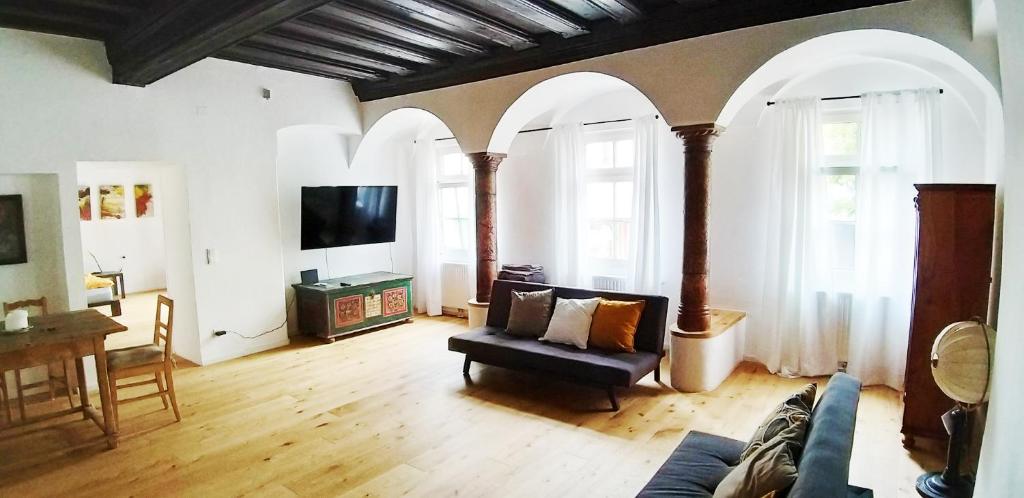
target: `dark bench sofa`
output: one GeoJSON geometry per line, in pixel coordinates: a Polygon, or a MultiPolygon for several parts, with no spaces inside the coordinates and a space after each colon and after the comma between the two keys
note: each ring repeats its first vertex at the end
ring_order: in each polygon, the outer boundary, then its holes
{"type": "MultiPolygon", "coordinates": [[[[848,485],[849,469],[861,383],[858,379],[839,372],[832,377],[813,410],[805,444],[798,463],[798,477],[787,496],[791,498],[823,498],[870,497],[874,494],[869,490],[848,485]]],[[[719,483],[738,462],[746,442],[694,431],[689,433],[638,496],[642,498],[669,497],[711,497],[719,483]]]]}
{"type": "Polygon", "coordinates": [[[649,373],[654,372],[656,381],[660,381],[659,363],[664,353],[664,336],[669,299],[663,296],[641,295],[561,287],[532,283],[496,280],[493,285],[486,326],[449,338],[448,350],[466,354],[463,372],[468,378],[470,365],[473,361],[508,368],[546,373],[569,381],[606,388],[613,410],[618,410],[619,406],[615,393],[615,387],[630,387],[649,373]],[[635,353],[608,352],[596,349],[581,350],[572,346],[542,342],[534,338],[515,337],[504,333],[508,323],[512,291],[536,291],[553,289],[555,297],[575,299],[601,297],[614,300],[633,301],[642,300],[646,302],[635,336],[635,353]]]}

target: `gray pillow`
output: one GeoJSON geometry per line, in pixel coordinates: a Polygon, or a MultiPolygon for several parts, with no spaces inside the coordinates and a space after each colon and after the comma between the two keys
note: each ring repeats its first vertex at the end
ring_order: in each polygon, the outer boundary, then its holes
{"type": "Polygon", "coordinates": [[[538,338],[544,335],[550,321],[553,297],[553,291],[550,289],[542,291],[528,292],[512,291],[511,298],[511,305],[506,332],[511,335],[538,338]]]}
{"type": "MultiPolygon", "coordinates": [[[[800,391],[794,394],[777,406],[759,426],[741,454],[741,461],[746,459],[754,452],[768,441],[774,438],[781,432],[798,422],[806,423],[810,416],[816,394],[816,384],[809,384],[800,391]]],[[[804,441],[799,441],[800,445],[801,448],[804,441]]]]}
{"type": "Polygon", "coordinates": [[[784,429],[774,438],[760,446],[728,473],[718,485],[714,493],[714,498],[752,498],[772,496],[789,488],[796,480],[798,476],[796,449],[802,447],[808,421],[804,420],[784,429]]]}

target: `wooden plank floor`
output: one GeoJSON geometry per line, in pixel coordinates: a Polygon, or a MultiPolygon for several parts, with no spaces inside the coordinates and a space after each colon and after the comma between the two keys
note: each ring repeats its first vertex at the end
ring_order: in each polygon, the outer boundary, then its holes
{"type": "MultiPolygon", "coordinates": [[[[492,367],[473,365],[471,384],[461,376],[462,356],[446,351],[446,338],[465,329],[463,320],[422,317],[417,321],[325,345],[298,338],[292,346],[204,368],[180,368],[175,375],[184,421],[176,424],[157,398],[121,407],[122,443],[118,450],[106,451],[91,423],[70,418],[42,429],[0,432],[0,496],[220,496],[229,495],[302,496],[634,496],[690,429],[746,439],[767,412],[807,379],[782,379],[750,364],[741,365],[719,389],[707,394],[683,395],[648,378],[623,396],[621,412],[608,412],[604,392],[492,367]]],[[[900,445],[898,395],[887,388],[868,388],[862,398],[850,482],[875,489],[876,497],[913,496],[913,481],[923,467],[939,468],[940,455],[907,453],[900,445]]]]}

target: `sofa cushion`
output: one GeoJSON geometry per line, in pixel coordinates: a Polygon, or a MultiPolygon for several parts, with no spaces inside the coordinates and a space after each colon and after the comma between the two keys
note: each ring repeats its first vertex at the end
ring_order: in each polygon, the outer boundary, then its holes
{"type": "Polygon", "coordinates": [[[587,349],[592,317],[600,301],[600,298],[581,299],[571,299],[557,298],[554,311],[545,333],[541,340],[554,343],[573,345],[580,349],[587,349]]]}
{"type": "MultiPolygon", "coordinates": [[[[800,391],[792,395],[775,408],[766,418],[756,430],[754,434],[741,454],[741,459],[745,459],[752,454],[762,445],[773,439],[783,431],[797,423],[805,425],[810,416],[816,393],[816,384],[809,384],[800,391]]],[[[799,458],[799,451],[793,453],[794,457],[799,458]]],[[[801,436],[805,435],[805,430],[801,430],[801,436]]],[[[802,440],[798,442],[802,445],[802,440]]]]}
{"type": "Polygon", "coordinates": [[[467,354],[471,360],[509,368],[534,370],[558,375],[591,384],[630,387],[659,364],[659,355],[646,352],[626,353],[595,350],[581,350],[572,346],[542,342],[535,339],[512,336],[495,327],[482,327],[449,338],[449,350],[467,354]]]}
{"type": "Polygon", "coordinates": [[[622,301],[602,299],[599,304],[593,316],[590,332],[589,342],[590,346],[610,351],[635,352],[634,343],[634,335],[645,305],[645,301],[622,301]]]}
{"type": "Polygon", "coordinates": [[[743,455],[743,459],[719,484],[714,494],[714,498],[734,498],[761,497],[786,490],[796,479],[798,475],[796,463],[806,433],[807,419],[803,418],[785,428],[770,440],[760,445],[750,455],[743,455]]]}
{"type": "Polygon", "coordinates": [[[551,317],[552,304],[554,299],[552,289],[542,291],[528,292],[512,291],[511,304],[506,332],[512,335],[537,338],[543,336],[548,327],[548,323],[551,317]]]}
{"type": "Polygon", "coordinates": [[[739,462],[739,455],[744,446],[743,442],[723,437],[695,431],[691,431],[637,496],[643,498],[666,497],[711,497],[719,483],[731,471],[731,467],[739,462]]]}

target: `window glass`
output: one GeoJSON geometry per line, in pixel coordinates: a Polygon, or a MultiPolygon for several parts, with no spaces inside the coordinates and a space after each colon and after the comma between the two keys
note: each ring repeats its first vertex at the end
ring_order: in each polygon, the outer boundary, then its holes
{"type": "Polygon", "coordinates": [[[826,122],[823,126],[823,147],[825,156],[856,156],[859,152],[859,123],[854,121],[839,121],[837,122],[826,122]]]}
{"type": "Polygon", "coordinates": [[[454,262],[464,262],[469,260],[472,241],[473,213],[471,184],[472,170],[468,159],[456,149],[440,152],[437,163],[438,175],[438,207],[441,219],[441,238],[443,242],[444,259],[454,262]]]}
{"type": "Polygon", "coordinates": [[[826,176],[825,182],[829,213],[830,218],[835,221],[846,221],[850,222],[854,221],[856,212],[856,174],[832,174],[826,176]]]}
{"type": "Polygon", "coordinates": [[[585,149],[585,171],[584,202],[588,226],[586,254],[580,256],[587,257],[593,274],[616,276],[625,276],[625,262],[628,257],[632,208],[634,153],[634,144],[632,128],[603,129],[588,133],[585,149]]]}

